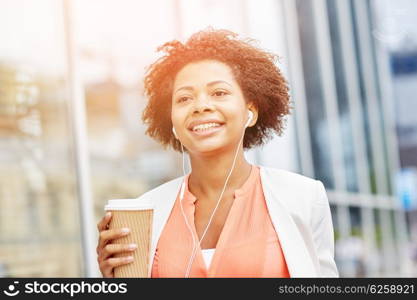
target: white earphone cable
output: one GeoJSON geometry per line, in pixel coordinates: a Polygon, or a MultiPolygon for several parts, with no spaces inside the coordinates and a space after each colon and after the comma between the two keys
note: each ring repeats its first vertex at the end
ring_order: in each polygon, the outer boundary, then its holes
{"type": "MultiPolygon", "coordinates": [[[[193,240],[193,248],[192,253],[194,253],[195,249],[196,242],[195,235],[194,235],[190,225],[189,224],[188,219],[185,215],[182,204],[184,196],[185,188],[185,181],[183,181],[181,188],[180,197],[180,206],[183,217],[186,223],[186,225],[188,229],[189,230],[193,240]]],[[[181,144],[182,152],[183,164],[183,168],[184,180],[185,180],[186,177],[185,172],[185,166],[184,149],[182,143],[181,144]]]]}
{"type": "MultiPolygon", "coordinates": [[[[211,223],[215,213],[217,209],[224,192],[227,184],[232,172],[233,172],[237,156],[241,141],[244,136],[244,132],[238,144],[238,147],[235,153],[234,159],[233,162],[232,167],[227,177],[221,193],[216,205],[212,213],[208,223],[199,241],[199,246],[201,246],[201,242],[204,238],[207,231],[211,223]]],[[[196,254],[197,252],[197,247],[193,246],[193,250],[192,255],[189,261],[185,277],[189,277],[190,270],[196,254]]],[[[191,232],[194,238],[194,235],[191,229],[191,232]]],[[[195,240],[193,237],[193,241],[195,240]]]]}
{"type": "MultiPolygon", "coordinates": [[[[227,177],[221,193],[216,205],[212,213],[208,223],[199,242],[199,246],[201,246],[201,242],[204,238],[207,231],[211,223],[218,206],[223,195],[227,184],[230,177],[234,169],[237,156],[240,145],[245,133],[246,128],[252,119],[253,114],[250,114],[244,130],[235,153],[232,166],[227,177]]],[[[186,225],[192,236],[193,240],[193,245],[192,254],[187,265],[185,276],[188,279],[189,275],[193,261],[194,261],[197,250],[195,238],[194,234],[190,226],[183,210],[182,202],[183,200],[185,189],[185,181],[183,181],[181,188],[180,199],[180,205],[183,217],[185,218],[186,225]]],[[[184,178],[185,180],[185,165],[184,150],[181,142],[182,151],[183,165],[183,170],[184,178]]]]}

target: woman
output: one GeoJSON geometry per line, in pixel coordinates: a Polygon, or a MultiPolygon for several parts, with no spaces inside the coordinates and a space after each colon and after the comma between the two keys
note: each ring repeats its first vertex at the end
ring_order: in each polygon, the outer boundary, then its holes
{"type": "MultiPolygon", "coordinates": [[[[282,134],[286,115],[290,114],[290,103],[287,84],[275,63],[276,56],[262,50],[253,45],[250,40],[241,40],[232,31],[208,29],[195,34],[184,44],[174,40],[157,49],[167,53],[149,67],[145,80],[145,89],[149,102],[143,114],[143,119],[148,125],[147,134],[159,141],[163,146],[172,146],[176,151],[187,152],[190,158],[192,172],[168,182],[142,195],[136,200],[151,199],[155,205],[149,277],[338,277],[338,272],[334,259],[334,243],[332,222],[329,204],[323,184],[319,181],[291,172],[254,165],[247,162],[244,156],[244,150],[263,144],[270,138],[272,131],[282,134]]],[[[106,228],[112,216],[105,216],[99,223],[100,238],[97,250],[100,269],[104,277],[113,277],[113,268],[128,263],[133,259],[113,258],[114,254],[121,252],[134,252],[136,247],[109,243],[124,234],[121,229],[110,230],[106,228]]]]}

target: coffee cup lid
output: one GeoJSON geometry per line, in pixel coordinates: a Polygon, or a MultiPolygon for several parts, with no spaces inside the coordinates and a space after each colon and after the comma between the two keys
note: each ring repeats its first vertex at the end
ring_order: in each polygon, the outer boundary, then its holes
{"type": "Polygon", "coordinates": [[[105,211],[112,210],[144,210],[153,209],[153,206],[151,201],[147,199],[140,199],[142,200],[134,199],[110,199],[112,200],[108,200],[108,202],[105,206],[105,211]]]}

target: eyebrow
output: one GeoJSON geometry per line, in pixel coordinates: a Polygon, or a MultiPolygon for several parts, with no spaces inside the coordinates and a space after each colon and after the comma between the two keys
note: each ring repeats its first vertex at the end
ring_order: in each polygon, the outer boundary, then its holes
{"type": "MultiPolygon", "coordinates": [[[[217,81],[213,81],[206,84],[207,87],[213,86],[213,85],[221,83],[224,83],[230,86],[231,87],[233,86],[225,81],[221,80],[215,80],[217,81]]],[[[178,92],[180,90],[193,90],[193,87],[189,86],[185,86],[178,88],[174,93],[174,94],[178,92]]]]}

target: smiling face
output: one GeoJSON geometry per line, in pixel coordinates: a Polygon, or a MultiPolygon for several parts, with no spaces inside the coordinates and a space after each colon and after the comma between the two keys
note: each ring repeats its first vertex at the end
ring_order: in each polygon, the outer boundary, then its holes
{"type": "Polygon", "coordinates": [[[235,149],[244,132],[244,126],[248,118],[248,107],[252,110],[254,116],[249,126],[255,123],[257,114],[254,107],[246,103],[241,89],[235,79],[229,66],[221,62],[213,60],[203,60],[185,65],[176,75],[173,88],[171,117],[173,125],[182,144],[187,148],[190,153],[212,153],[218,151],[235,149]]]}

